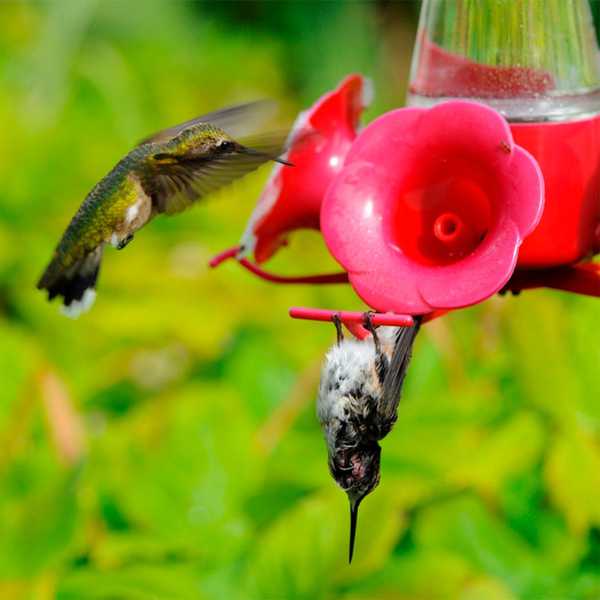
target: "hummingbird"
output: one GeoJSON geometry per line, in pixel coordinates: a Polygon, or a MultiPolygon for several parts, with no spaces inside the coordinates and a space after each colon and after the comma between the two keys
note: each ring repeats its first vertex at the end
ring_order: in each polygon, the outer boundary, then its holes
{"type": "Polygon", "coordinates": [[[364,340],[344,339],[340,320],[337,316],[333,318],[337,332],[337,342],[326,355],[322,369],[317,402],[317,413],[327,446],[329,470],[336,483],[347,493],[350,506],[349,564],[353,556],[359,505],[366,496],[373,491],[380,481],[380,463],[381,449],[378,442],[390,432],[397,419],[397,411],[402,387],[410,360],[414,341],[420,326],[420,317],[415,317],[413,327],[387,328],[380,336],[372,323],[370,313],[365,313],[364,327],[372,334],[364,340]]]}
{"type": "Polygon", "coordinates": [[[72,219],[56,248],[50,262],[37,284],[38,289],[47,291],[49,301],[58,296],[62,298],[64,313],[74,318],[93,304],[104,246],[110,244],[120,251],[131,242],[136,232],[159,214],[170,215],[181,212],[203,197],[256,169],[264,163],[271,160],[291,166],[282,156],[286,133],[240,135],[245,131],[256,128],[256,122],[269,114],[272,102],[256,101],[226,108],[195,118],[161,131],[145,139],[116,164],[112,170],[93,187],[72,219]]]}

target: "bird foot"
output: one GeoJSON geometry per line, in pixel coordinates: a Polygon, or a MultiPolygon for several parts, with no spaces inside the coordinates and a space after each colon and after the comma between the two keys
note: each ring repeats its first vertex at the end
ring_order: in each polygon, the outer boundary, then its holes
{"type": "Polygon", "coordinates": [[[369,311],[364,313],[364,318],[363,327],[372,335],[376,351],[378,355],[381,354],[381,347],[379,338],[376,332],[375,326],[373,325],[372,318],[373,313],[369,311]]]}
{"type": "Polygon", "coordinates": [[[344,339],[344,338],[341,319],[339,314],[335,314],[332,316],[332,320],[336,328],[337,339],[337,343],[339,346],[344,339]]]}
{"type": "Polygon", "coordinates": [[[121,250],[124,248],[133,240],[134,236],[133,234],[130,234],[126,236],[126,237],[119,241],[116,247],[117,250],[121,250]]]}

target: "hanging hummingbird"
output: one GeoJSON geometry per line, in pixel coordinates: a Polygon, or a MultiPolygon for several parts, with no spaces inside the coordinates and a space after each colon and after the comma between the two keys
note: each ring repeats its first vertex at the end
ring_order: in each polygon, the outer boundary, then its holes
{"type": "Polygon", "coordinates": [[[263,100],[225,108],[166,129],[144,140],[124,157],[90,192],[68,226],[36,288],[48,290],[48,300],[58,296],[63,299],[63,312],[74,317],[92,305],[104,246],[108,243],[121,250],[132,240],[135,233],[158,214],[174,214],[182,211],[199,199],[241,177],[270,160],[290,165],[280,158],[287,134],[279,133],[238,137],[237,133],[256,127],[256,122],[270,112],[271,103],[263,100]]]}
{"type": "Polygon", "coordinates": [[[397,410],[402,386],[411,357],[412,347],[420,325],[420,317],[415,317],[415,324],[410,327],[388,328],[380,337],[372,324],[370,314],[365,314],[365,326],[372,335],[364,340],[344,339],[339,318],[334,318],[337,331],[337,343],[327,353],[322,370],[317,403],[317,413],[327,444],[329,469],[336,482],[347,493],[350,505],[350,527],[349,562],[352,562],[359,504],[378,485],[380,478],[380,459],[381,449],[378,442],[390,432],[397,418],[397,410]]]}

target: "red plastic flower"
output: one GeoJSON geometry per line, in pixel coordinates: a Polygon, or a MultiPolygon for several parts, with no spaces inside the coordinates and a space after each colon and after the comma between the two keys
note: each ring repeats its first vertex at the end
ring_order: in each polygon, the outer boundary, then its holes
{"type": "Polygon", "coordinates": [[[515,145],[508,124],[499,113],[484,105],[468,101],[450,101],[430,109],[408,108],[391,111],[371,123],[356,139],[339,174],[329,188],[321,210],[321,229],[331,253],[348,272],[350,281],[358,295],[375,310],[414,314],[466,306],[480,302],[498,291],[506,284],[514,270],[520,243],[537,225],[543,211],[543,179],[537,163],[528,152],[515,145]]]}
{"type": "Polygon", "coordinates": [[[295,166],[290,168],[276,165],[252,215],[242,239],[239,257],[253,253],[256,261],[260,263],[268,259],[285,241],[286,234],[293,230],[303,228],[319,229],[319,217],[322,200],[329,185],[335,176],[341,169],[346,155],[357,134],[358,121],[361,113],[370,100],[371,91],[370,82],[359,75],[348,75],[336,89],[324,95],[310,108],[299,115],[289,139],[289,149],[285,158],[295,166]]]}

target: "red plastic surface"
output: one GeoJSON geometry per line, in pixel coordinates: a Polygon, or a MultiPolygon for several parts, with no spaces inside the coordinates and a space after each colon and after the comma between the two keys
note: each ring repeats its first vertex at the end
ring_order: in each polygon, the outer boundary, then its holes
{"type": "MultiPolygon", "coordinates": [[[[524,243],[519,252],[518,268],[550,267],[572,263],[600,249],[598,226],[600,218],[600,116],[570,122],[512,124],[511,129],[516,143],[529,151],[537,160],[543,173],[545,182],[545,208],[540,224],[524,243]]],[[[547,72],[518,66],[502,67],[480,64],[433,44],[425,31],[419,39],[419,60],[411,85],[411,93],[434,97],[511,98],[541,97],[554,88],[553,76],[547,72]]]]}
{"type": "Polygon", "coordinates": [[[260,278],[271,283],[296,284],[327,284],[348,283],[348,274],[345,272],[299,276],[284,276],[272,273],[263,269],[245,258],[239,258],[240,246],[235,246],[214,256],[209,262],[210,268],[216,268],[224,262],[231,259],[236,259],[237,262],[248,271],[260,278]]]}
{"type": "MultiPolygon", "coordinates": [[[[383,129],[364,143],[363,134],[355,141],[357,121],[365,103],[363,78],[353,74],[302,115],[290,149],[295,168],[277,166],[257,207],[244,238],[244,254],[252,250],[258,263],[268,259],[285,240],[285,234],[295,228],[319,228],[319,212],[325,190],[336,189],[337,200],[321,213],[321,225],[331,251],[347,270],[359,295],[376,310],[424,314],[436,308],[452,308],[480,301],[505,284],[517,260],[517,249],[524,237],[511,283],[526,288],[544,285],[597,296],[596,279],[590,279],[591,268],[576,271],[560,269],[600,251],[600,116],[568,122],[511,124],[509,133],[495,147],[497,163],[479,152],[495,129],[463,121],[449,114],[445,121],[419,128],[430,138],[426,145],[406,141],[407,131],[398,131],[397,139],[383,129]],[[532,214],[528,214],[523,188],[529,186],[518,166],[511,176],[509,168],[500,176],[501,157],[516,164],[525,162],[523,148],[536,159],[544,177],[545,207],[537,228],[531,233],[532,214]],[[511,203],[513,216],[499,227],[498,197],[511,189],[522,188],[511,203]],[[397,250],[412,264],[409,270],[386,269],[397,250]],[[430,159],[444,143],[460,149],[436,161],[430,159]],[[377,197],[385,192],[395,199],[382,211],[377,197]],[[344,165],[349,147],[355,163],[349,171],[344,165]],[[401,191],[394,187],[401,171],[407,171],[401,191]],[[497,192],[498,181],[507,175],[504,192],[497,192]],[[393,159],[404,146],[402,161],[393,159]],[[382,252],[382,240],[393,253],[382,252]]],[[[481,96],[498,97],[500,87],[508,96],[546,93],[554,84],[547,73],[517,67],[499,68],[476,64],[445,52],[430,43],[423,55],[429,64],[417,78],[414,91],[436,95],[464,93],[467,87],[481,96]]],[[[239,255],[238,249],[233,253],[245,269],[266,280],[282,283],[336,283],[348,280],[345,273],[288,277],[269,273],[239,255]]]]}
{"type": "MultiPolygon", "coordinates": [[[[364,327],[365,312],[343,311],[337,311],[313,308],[301,307],[294,307],[289,309],[289,313],[292,318],[304,320],[311,320],[325,322],[333,322],[333,318],[337,316],[349,331],[358,339],[362,340],[370,335],[369,331],[364,327]]],[[[415,323],[412,315],[403,315],[391,313],[376,313],[370,312],[371,320],[372,324],[376,326],[411,326],[415,323]]],[[[422,323],[425,323],[440,317],[449,311],[434,311],[423,316],[422,323]]]]}
{"type": "Polygon", "coordinates": [[[490,188],[494,185],[495,175],[492,169],[459,156],[450,157],[429,169],[427,163],[415,164],[415,169],[408,177],[404,191],[399,195],[393,225],[396,241],[407,257],[423,265],[438,266],[455,263],[475,250],[491,227],[494,192],[490,188]]]}
{"type": "Polygon", "coordinates": [[[583,263],[582,264],[559,267],[545,270],[522,270],[515,273],[505,289],[515,292],[530,289],[545,287],[596,297],[600,297],[600,263],[583,263]]]}
{"type": "MultiPolygon", "coordinates": [[[[343,324],[362,324],[365,320],[365,312],[345,311],[337,311],[314,308],[298,307],[293,307],[288,311],[291,317],[297,319],[333,322],[333,317],[338,316],[343,324]]],[[[405,314],[383,313],[371,313],[371,321],[374,326],[412,326],[414,323],[412,316],[405,314]]]]}
{"type": "Polygon", "coordinates": [[[291,167],[276,165],[261,197],[252,215],[242,242],[245,254],[253,253],[256,261],[262,264],[285,243],[287,233],[296,229],[319,229],[319,219],[321,203],[328,185],[342,167],[346,155],[355,137],[360,115],[369,100],[369,83],[361,75],[348,75],[336,89],[324,95],[309,109],[300,114],[290,137],[289,148],[285,158],[295,166],[291,167]]]}
{"type": "Polygon", "coordinates": [[[568,122],[533,124],[512,124],[511,129],[516,143],[527,149],[537,160],[544,176],[545,186],[545,206],[542,218],[536,229],[524,242],[519,253],[518,268],[550,267],[572,263],[600,250],[598,231],[600,220],[600,115],[583,120],[568,122]]]}
{"type": "Polygon", "coordinates": [[[431,109],[413,108],[399,109],[382,115],[363,130],[353,144],[342,170],[328,189],[321,211],[321,228],[330,252],[349,273],[350,282],[359,296],[376,311],[415,314],[425,314],[435,310],[457,308],[480,302],[504,287],[514,271],[519,245],[539,221],[543,207],[543,181],[538,165],[528,152],[514,144],[509,127],[499,113],[482,104],[459,100],[440,104],[431,109]]]}

